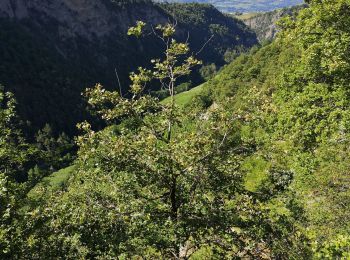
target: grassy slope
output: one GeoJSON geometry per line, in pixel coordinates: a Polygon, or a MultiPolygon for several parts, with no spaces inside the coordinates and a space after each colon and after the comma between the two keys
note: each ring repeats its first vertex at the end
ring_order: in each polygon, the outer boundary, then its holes
{"type": "MultiPolygon", "coordinates": [[[[175,96],[175,101],[179,106],[183,107],[190,102],[193,97],[199,94],[202,90],[203,89],[203,85],[199,85],[201,86],[198,86],[189,90],[190,91],[183,92],[176,95],[175,96]]],[[[160,102],[164,104],[170,102],[170,97],[166,98],[160,102]]]]}
{"type": "Polygon", "coordinates": [[[47,177],[46,177],[39,183],[28,193],[28,197],[30,198],[34,198],[38,196],[43,193],[47,193],[58,190],[59,189],[64,186],[71,174],[75,169],[74,165],[60,170],[54,173],[47,177]]]}

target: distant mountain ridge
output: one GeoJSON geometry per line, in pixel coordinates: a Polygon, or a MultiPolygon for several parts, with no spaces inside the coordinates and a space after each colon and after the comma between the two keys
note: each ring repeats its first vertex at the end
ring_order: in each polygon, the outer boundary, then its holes
{"type": "Polygon", "coordinates": [[[277,9],[288,7],[304,3],[304,0],[159,0],[157,1],[168,2],[191,3],[193,2],[198,3],[206,3],[214,5],[218,9],[223,12],[227,12],[231,13],[240,12],[246,13],[255,12],[266,12],[271,11],[277,9]]]}

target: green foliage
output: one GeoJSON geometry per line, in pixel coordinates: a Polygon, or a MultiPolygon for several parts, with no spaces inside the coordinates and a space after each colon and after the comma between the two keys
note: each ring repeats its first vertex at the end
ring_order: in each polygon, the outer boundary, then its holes
{"type": "Polygon", "coordinates": [[[136,37],[140,37],[142,35],[143,31],[142,31],[146,24],[144,22],[140,21],[138,21],[136,26],[134,27],[130,27],[127,34],[130,36],[131,35],[135,35],[136,37]]]}
{"type": "Polygon", "coordinates": [[[349,236],[339,236],[339,237],[320,246],[316,244],[315,253],[315,258],[318,259],[348,259],[350,256],[350,240],[349,236]]]}
{"type": "Polygon", "coordinates": [[[230,63],[234,61],[239,55],[245,52],[246,52],[246,50],[244,46],[237,46],[236,48],[232,49],[227,49],[225,53],[224,54],[224,59],[226,63],[230,63]]]}
{"type": "MultiPolygon", "coordinates": [[[[241,55],[206,83],[198,88],[175,95],[182,78],[188,76],[193,68],[202,63],[191,53],[189,43],[176,40],[175,24],[159,25],[151,31],[165,45],[164,56],[153,59],[151,65],[131,73],[128,99],[117,92],[107,90],[99,84],[83,93],[92,110],[105,122],[106,128],[98,131],[86,121],[78,125],[82,133],[77,139],[79,149],[75,165],[46,178],[28,196],[30,200],[23,208],[28,188],[44,174],[40,167],[29,167],[28,145],[15,125],[15,110],[12,94],[2,91],[0,97],[0,155],[0,212],[2,217],[0,224],[1,258],[25,258],[112,259],[147,258],[184,259],[344,259],[349,257],[350,160],[349,47],[349,0],[313,0],[307,9],[301,11],[296,19],[286,18],[281,22],[282,31],[276,41],[241,55]],[[148,85],[157,81],[169,94],[169,98],[159,102],[158,98],[146,94],[148,85]],[[22,170],[30,179],[19,182],[22,170]],[[54,186],[45,185],[46,180],[54,186]]],[[[57,139],[51,137],[50,128],[46,127],[37,134],[38,147],[50,157],[56,158],[57,139]]],[[[128,32],[141,38],[143,30],[148,34],[147,25],[140,22],[128,32]]],[[[195,14],[190,18],[201,24],[204,16],[195,14]]],[[[180,9],[178,15],[188,12],[180,9]]]]}
{"type": "Polygon", "coordinates": [[[212,78],[214,77],[217,72],[217,68],[215,64],[207,64],[209,65],[202,66],[200,70],[200,73],[203,79],[205,79],[207,81],[212,78]]]}
{"type": "Polygon", "coordinates": [[[41,167],[43,168],[50,169],[50,171],[64,167],[68,165],[73,161],[74,157],[73,152],[74,154],[74,144],[70,138],[66,134],[62,133],[55,139],[54,134],[50,125],[46,124],[42,130],[39,130],[35,136],[37,148],[42,152],[43,156],[43,161],[41,167]]]}
{"type": "MultiPolygon", "coordinates": [[[[247,186],[251,191],[274,190],[277,183],[290,183],[289,189],[295,192],[298,201],[302,202],[306,217],[299,222],[313,241],[317,244],[314,257],[322,259],[348,256],[346,243],[333,241],[336,237],[349,234],[349,175],[347,171],[349,163],[348,156],[349,134],[349,58],[349,1],[337,0],[339,1],[310,1],[310,7],[300,11],[296,19],[286,18],[279,24],[283,29],[276,41],[257,50],[252,50],[250,54],[242,55],[222,70],[217,76],[204,85],[202,95],[210,98],[215,103],[225,102],[227,96],[231,97],[230,103],[244,120],[241,130],[244,139],[256,144],[257,150],[251,158],[247,158],[243,166],[248,171],[247,186]],[[259,183],[251,182],[252,178],[258,179],[259,183]],[[280,172],[280,167],[290,170],[280,172]],[[273,169],[268,165],[274,163],[273,169]]],[[[281,211],[280,201],[276,209],[281,211]]]]}
{"type": "Polygon", "coordinates": [[[31,158],[36,152],[34,148],[28,144],[26,142],[21,132],[16,116],[15,105],[16,103],[12,93],[8,92],[4,92],[4,88],[0,85],[0,130],[1,128],[0,137],[0,172],[5,175],[9,182],[14,183],[24,181],[26,180],[26,172],[28,169],[28,164],[31,158]]]}
{"type": "Polygon", "coordinates": [[[0,257],[5,257],[11,250],[13,246],[12,239],[14,230],[13,219],[18,213],[19,203],[21,198],[28,188],[25,182],[27,178],[27,172],[29,169],[31,161],[32,163],[31,157],[35,155],[36,151],[33,147],[26,143],[16,122],[15,101],[12,93],[3,91],[5,90],[0,84],[0,169],[0,257]]]}
{"type": "MultiPolygon", "coordinates": [[[[77,140],[79,148],[75,171],[71,175],[67,188],[53,194],[43,203],[27,211],[23,223],[25,241],[14,254],[19,258],[29,255],[34,258],[167,258],[174,259],[207,256],[228,259],[235,257],[256,258],[284,258],[309,255],[303,243],[305,239],[292,222],[303,214],[290,196],[283,212],[272,209],[269,204],[274,204],[274,197],[287,189],[288,184],[282,166],[276,171],[271,167],[271,183],[265,183],[265,189],[269,184],[274,188],[267,191],[260,189],[263,194],[251,192],[245,188],[245,173],[241,166],[244,159],[255,151],[254,143],[240,135],[239,126],[244,123],[244,119],[232,111],[229,106],[221,105],[205,111],[200,109],[183,110],[175,104],[175,87],[179,78],[189,74],[192,68],[201,63],[192,56],[187,43],[180,43],[173,39],[174,25],[158,26],[158,35],[165,43],[165,59],[154,59],[152,69],[139,68],[138,72],[131,73],[130,99],[126,99],[118,93],[106,90],[99,84],[86,91],[85,95],[90,105],[109,126],[100,131],[94,131],[86,121],[78,126],[84,132],[77,140]],[[157,79],[170,94],[170,101],[161,103],[152,96],[144,95],[145,84],[157,79]],[[288,243],[288,250],[281,246],[288,243]]],[[[138,35],[138,30],[130,30],[138,35]]]]}
{"type": "Polygon", "coordinates": [[[22,209],[26,202],[26,196],[28,191],[50,172],[48,165],[59,167],[63,164],[61,160],[65,160],[69,161],[65,156],[67,145],[70,150],[71,146],[63,134],[57,140],[52,138],[51,134],[51,130],[48,126],[38,133],[36,145],[28,143],[21,131],[21,125],[16,113],[16,102],[12,93],[4,91],[4,87],[0,86],[0,258],[7,259],[14,257],[14,252],[22,241],[21,232],[22,209]]]}

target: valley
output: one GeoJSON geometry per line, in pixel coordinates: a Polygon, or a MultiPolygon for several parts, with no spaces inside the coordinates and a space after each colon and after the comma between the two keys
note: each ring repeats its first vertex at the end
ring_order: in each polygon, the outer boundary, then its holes
{"type": "Polygon", "coordinates": [[[348,0],[307,0],[305,5],[292,6],[300,1],[204,1],[200,3],[169,3],[144,0],[2,0],[0,4],[0,259],[162,259],[185,260],[212,259],[350,259],[350,4],[348,0]]]}
{"type": "MultiPolygon", "coordinates": [[[[184,40],[189,36],[189,42],[193,50],[198,51],[206,41],[210,40],[198,57],[206,64],[215,64],[220,67],[225,63],[223,55],[228,50],[233,51],[238,48],[249,48],[258,43],[255,35],[243,22],[226,17],[213,7],[194,4],[183,5],[175,10],[171,5],[159,6],[147,1],[141,1],[136,3],[102,1],[76,1],[60,0],[53,3],[38,1],[18,1],[14,4],[7,0],[0,7],[0,58],[2,62],[0,70],[1,83],[10,91],[14,93],[19,103],[19,112],[23,119],[30,122],[35,131],[49,123],[57,133],[63,131],[70,135],[76,133],[76,124],[89,116],[80,94],[86,88],[100,82],[109,89],[121,88],[122,92],[126,93],[129,87],[128,73],[135,70],[139,66],[145,66],[152,58],[161,56],[160,48],[162,43],[153,37],[148,37],[142,42],[126,35],[127,29],[139,20],[146,21],[150,27],[177,17],[179,21],[177,39],[184,40]],[[46,108],[43,112],[42,107],[46,108]]],[[[202,83],[204,79],[195,71],[192,76],[192,86],[202,83]]],[[[160,86],[153,86],[148,91],[157,90],[160,86]]]]}

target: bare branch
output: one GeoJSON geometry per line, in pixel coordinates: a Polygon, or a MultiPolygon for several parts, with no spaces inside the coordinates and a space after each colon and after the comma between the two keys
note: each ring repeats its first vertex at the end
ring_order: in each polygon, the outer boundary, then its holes
{"type": "Polygon", "coordinates": [[[164,38],[165,37],[160,36],[155,30],[153,26],[151,24],[151,28],[154,35],[158,38],[167,46],[167,44],[164,38]]]}
{"type": "Polygon", "coordinates": [[[227,131],[224,135],[224,136],[221,142],[217,148],[218,149],[223,145],[227,137],[228,133],[227,131]]]}
{"type": "Polygon", "coordinates": [[[187,44],[188,44],[190,36],[190,34],[188,30],[187,32],[187,38],[185,42],[187,44]]]}
{"type": "Polygon", "coordinates": [[[115,67],[115,72],[118,84],[119,92],[120,96],[123,97],[122,93],[122,89],[119,77],[118,73],[116,68],[115,67]]]}
{"type": "Polygon", "coordinates": [[[215,35],[211,35],[211,37],[206,41],[202,47],[196,54],[196,56],[200,54],[204,49],[209,42],[211,41],[214,36],[215,35]]]}

